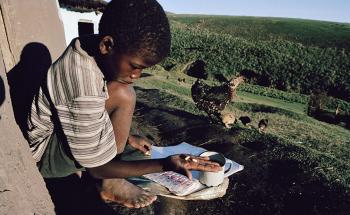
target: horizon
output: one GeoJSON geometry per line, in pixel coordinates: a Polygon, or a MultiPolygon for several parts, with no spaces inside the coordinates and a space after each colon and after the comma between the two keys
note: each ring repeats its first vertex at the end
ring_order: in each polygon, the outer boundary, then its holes
{"type": "Polygon", "coordinates": [[[214,14],[199,14],[201,13],[195,14],[177,13],[175,13],[171,11],[164,11],[173,15],[188,16],[216,16],[235,17],[241,17],[260,18],[270,18],[283,19],[287,19],[304,20],[320,22],[327,22],[345,24],[350,24],[350,22],[343,22],[337,21],[325,20],[306,18],[288,17],[270,16],[263,16],[245,15],[232,15],[214,14]]]}
{"type": "Polygon", "coordinates": [[[163,7],[165,11],[180,15],[208,15],[231,16],[261,17],[282,18],[302,19],[309,20],[324,21],[350,24],[350,2],[346,2],[342,0],[320,0],[296,1],[298,2],[287,0],[268,0],[263,2],[260,0],[248,0],[244,2],[238,2],[238,0],[221,0],[217,1],[207,0],[191,0],[183,1],[161,0],[157,0],[163,7]]]}

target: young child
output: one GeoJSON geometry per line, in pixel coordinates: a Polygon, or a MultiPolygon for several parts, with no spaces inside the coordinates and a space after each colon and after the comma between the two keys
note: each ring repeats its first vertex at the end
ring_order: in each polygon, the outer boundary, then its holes
{"type": "Polygon", "coordinates": [[[27,139],[41,174],[46,178],[63,177],[84,169],[94,178],[103,179],[101,194],[103,199],[117,202],[125,206],[137,208],[147,206],[155,200],[156,196],[139,188],[128,182],[123,178],[157,172],[173,170],[191,177],[190,170],[215,171],[222,169],[218,164],[208,161],[208,158],[201,158],[192,156],[176,155],[163,159],[157,159],[141,161],[120,161],[116,155],[122,153],[126,143],[146,153],[151,145],[144,139],[129,134],[136,98],[132,83],[140,77],[142,70],[158,63],[170,53],[170,32],[167,17],[161,6],[154,0],[115,0],[110,2],[104,12],[99,25],[99,35],[93,35],[74,39],[59,59],[49,69],[45,83],[41,87],[32,104],[31,114],[28,119],[27,139]]]}

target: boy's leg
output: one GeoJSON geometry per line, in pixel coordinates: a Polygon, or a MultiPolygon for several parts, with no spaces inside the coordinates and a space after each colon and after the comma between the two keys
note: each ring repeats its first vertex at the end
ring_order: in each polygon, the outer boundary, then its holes
{"type": "MultiPolygon", "coordinates": [[[[124,179],[105,179],[102,181],[102,185],[100,193],[102,200],[116,202],[130,208],[137,208],[144,207],[149,205],[156,200],[156,196],[132,184],[124,179]]],[[[110,114],[110,118],[112,121],[112,125],[118,122],[113,120],[120,120],[121,117],[125,117],[125,115],[121,116],[116,114],[119,112],[113,110],[109,110],[107,109],[110,114]]],[[[119,145],[117,145],[118,150],[118,154],[122,153],[125,147],[126,141],[120,141],[119,145]]],[[[130,121],[131,121],[133,110],[134,112],[134,104],[130,104],[129,110],[125,110],[125,112],[130,113],[130,121]]],[[[113,99],[120,99],[117,97],[110,96],[110,97],[108,102],[114,104],[113,99]]],[[[124,122],[121,124],[129,124],[124,122]]],[[[118,90],[117,88],[112,90],[118,90]]],[[[124,120],[128,122],[128,119],[124,120]]]]}

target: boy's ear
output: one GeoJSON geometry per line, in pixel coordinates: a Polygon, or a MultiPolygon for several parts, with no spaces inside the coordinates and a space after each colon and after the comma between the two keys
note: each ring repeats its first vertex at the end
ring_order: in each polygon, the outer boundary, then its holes
{"type": "Polygon", "coordinates": [[[109,54],[111,53],[113,49],[115,44],[114,40],[112,36],[106,35],[108,36],[104,36],[100,42],[99,47],[100,53],[103,55],[109,54]]]}

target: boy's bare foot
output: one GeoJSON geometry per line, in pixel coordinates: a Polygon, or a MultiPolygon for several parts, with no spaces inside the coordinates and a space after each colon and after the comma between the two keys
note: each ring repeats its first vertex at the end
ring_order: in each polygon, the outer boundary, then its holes
{"type": "Polygon", "coordinates": [[[101,198],[105,201],[110,202],[115,202],[130,208],[138,208],[145,207],[149,205],[157,199],[157,196],[150,193],[132,184],[124,179],[103,179],[102,186],[100,194],[101,198]]]}

